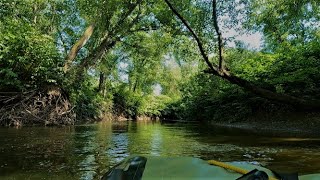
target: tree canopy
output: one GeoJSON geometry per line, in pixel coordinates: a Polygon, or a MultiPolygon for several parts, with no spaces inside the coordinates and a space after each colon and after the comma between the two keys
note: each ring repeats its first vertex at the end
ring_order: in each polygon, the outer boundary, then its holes
{"type": "Polygon", "coordinates": [[[129,118],[136,118],[140,116],[156,116],[166,118],[187,118],[203,120],[212,120],[221,118],[225,112],[229,112],[238,118],[262,110],[275,110],[279,107],[313,110],[319,109],[320,71],[320,4],[317,0],[287,1],[283,0],[275,1],[271,0],[229,1],[216,0],[208,1],[184,0],[169,0],[153,1],[135,0],[129,1],[113,0],[109,1],[99,0],[94,1],[84,0],[5,0],[0,2],[0,92],[23,92],[44,87],[48,85],[56,85],[65,90],[71,100],[79,119],[96,118],[99,114],[110,113],[129,118]],[[254,32],[262,37],[260,47],[251,48],[248,44],[250,40],[246,42],[239,40],[240,36],[244,37],[254,32]]]}

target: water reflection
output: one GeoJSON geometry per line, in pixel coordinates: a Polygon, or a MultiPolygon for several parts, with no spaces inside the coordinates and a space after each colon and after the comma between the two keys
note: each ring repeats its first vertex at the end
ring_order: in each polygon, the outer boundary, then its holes
{"type": "Polygon", "coordinates": [[[110,144],[111,146],[107,149],[106,154],[107,155],[112,159],[111,163],[114,163],[119,162],[124,159],[124,158],[128,156],[128,134],[119,133],[115,133],[113,136],[110,144]]]}
{"type": "Polygon", "coordinates": [[[31,179],[97,179],[111,167],[128,156],[134,154],[161,156],[190,156],[205,159],[216,159],[222,161],[250,162],[254,164],[258,164],[279,170],[290,171],[298,171],[304,173],[313,173],[320,172],[320,138],[283,137],[269,136],[260,136],[230,129],[215,128],[198,125],[149,123],[145,122],[129,122],[113,123],[107,122],[97,124],[72,127],[52,128],[33,127],[18,129],[0,128],[0,179],[25,179],[24,177],[31,179]]]}
{"type": "Polygon", "coordinates": [[[77,164],[77,168],[80,173],[79,172],[80,179],[86,180],[88,179],[92,179],[96,176],[96,172],[98,168],[98,164],[96,158],[96,153],[98,149],[99,145],[97,141],[96,142],[96,137],[98,133],[97,128],[96,126],[79,126],[81,127],[77,127],[76,132],[74,137],[75,141],[76,148],[75,149],[75,154],[79,159],[79,163],[77,164]]]}
{"type": "Polygon", "coordinates": [[[152,134],[151,143],[151,150],[150,154],[155,156],[159,156],[161,155],[162,139],[162,135],[159,129],[155,129],[152,134]]]}

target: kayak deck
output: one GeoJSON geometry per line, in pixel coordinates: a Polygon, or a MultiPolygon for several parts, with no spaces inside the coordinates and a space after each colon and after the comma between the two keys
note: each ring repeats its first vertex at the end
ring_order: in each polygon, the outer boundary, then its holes
{"type": "MultiPolygon", "coordinates": [[[[150,179],[154,180],[161,179],[186,179],[190,180],[197,179],[208,179],[212,180],[219,179],[238,179],[244,180],[248,178],[234,171],[217,166],[210,165],[207,161],[202,160],[198,158],[186,157],[159,157],[137,156],[130,156],[123,161],[112,169],[107,173],[106,173],[102,179],[108,180],[117,179],[133,179],[131,180],[140,179],[150,179]]],[[[221,163],[227,165],[234,166],[249,172],[255,169],[260,172],[263,172],[267,174],[267,179],[277,179],[275,174],[271,171],[265,168],[258,166],[252,165],[247,163],[235,162],[228,163],[221,163]]],[[[314,174],[310,175],[299,176],[299,180],[311,180],[320,179],[320,174],[314,174]]]]}

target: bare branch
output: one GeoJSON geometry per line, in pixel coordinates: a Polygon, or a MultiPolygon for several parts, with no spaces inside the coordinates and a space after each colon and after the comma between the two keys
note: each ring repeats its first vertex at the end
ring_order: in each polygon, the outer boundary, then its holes
{"type": "Polygon", "coordinates": [[[223,56],[223,50],[222,33],[220,31],[217,19],[218,18],[217,15],[217,4],[216,0],[214,0],[212,1],[213,11],[213,15],[212,13],[213,19],[213,24],[216,32],[218,36],[218,40],[219,62],[219,70],[223,69],[223,65],[224,61],[223,56]]]}
{"type": "Polygon", "coordinates": [[[205,51],[201,41],[200,40],[200,39],[193,30],[190,26],[189,24],[177,11],[168,0],[164,0],[171,10],[182,22],[187,28],[189,30],[193,37],[196,41],[202,56],[209,68],[214,71],[217,71],[217,66],[213,64],[210,62],[208,57],[205,51]]]}

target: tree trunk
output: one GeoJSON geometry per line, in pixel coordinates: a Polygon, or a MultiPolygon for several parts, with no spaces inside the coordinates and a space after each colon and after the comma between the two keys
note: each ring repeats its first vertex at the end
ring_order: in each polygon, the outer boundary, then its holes
{"type": "Polygon", "coordinates": [[[218,72],[209,70],[210,71],[205,71],[213,75],[218,76],[228,81],[233,84],[235,84],[254,94],[266,99],[273,101],[291,105],[297,108],[303,109],[316,110],[320,110],[320,101],[318,100],[307,100],[299,98],[285,94],[281,94],[262,88],[261,88],[246,80],[233,75],[226,71],[219,73],[218,72]]]}
{"type": "MultiPolygon", "coordinates": [[[[118,33],[116,32],[124,31],[124,30],[121,26],[127,21],[125,21],[139,4],[143,1],[142,0],[138,0],[136,3],[132,3],[128,9],[128,11],[124,12],[117,23],[115,23],[115,26],[111,28],[113,30],[111,30],[105,34],[104,38],[101,42],[99,46],[95,48],[93,52],[81,62],[79,66],[77,67],[75,76],[78,81],[82,81],[84,71],[88,69],[88,67],[89,67],[96,64],[98,60],[104,56],[107,51],[115,46],[116,44],[123,36],[119,35],[120,34],[116,35],[118,33]]],[[[74,46],[74,51],[70,51],[70,58],[67,59],[72,59],[73,55],[74,54],[76,55],[77,53],[90,37],[92,33],[92,32],[90,34],[90,27],[89,27],[84,34],[84,35],[74,46]]],[[[73,60],[68,60],[65,65],[65,69],[68,69],[69,66],[72,61],[73,60]]],[[[133,26],[132,22],[129,27],[133,26]]],[[[92,31],[94,26],[92,24],[92,31]]],[[[126,30],[125,33],[129,33],[126,30]]],[[[136,19],[132,20],[135,21],[136,19]]]]}
{"type": "Polygon", "coordinates": [[[216,0],[213,0],[212,4],[213,8],[213,14],[212,12],[213,20],[213,24],[217,35],[218,43],[219,60],[218,69],[220,70],[224,69],[224,65],[223,50],[223,41],[222,34],[219,27],[218,22],[217,14],[216,7],[217,9],[217,4],[216,0]]]}
{"type": "Polygon", "coordinates": [[[134,84],[133,91],[133,92],[137,92],[136,91],[138,85],[139,79],[138,76],[134,84]]]}
{"type": "Polygon", "coordinates": [[[103,40],[99,46],[95,49],[93,53],[92,53],[86,58],[81,62],[80,67],[82,69],[86,69],[91,65],[95,64],[99,59],[103,57],[106,52],[110,49],[115,46],[116,42],[120,39],[114,40],[113,40],[108,37],[105,37],[107,38],[103,40]]]}
{"type": "Polygon", "coordinates": [[[66,59],[64,66],[64,73],[66,73],[68,71],[69,67],[74,59],[75,59],[79,51],[87,42],[91,36],[94,30],[94,24],[91,24],[86,30],[82,36],[73,46],[67,56],[66,59]]]}
{"type": "Polygon", "coordinates": [[[99,79],[99,80],[98,92],[102,92],[100,93],[104,94],[105,88],[105,76],[103,72],[100,72],[99,79]]]}
{"type": "Polygon", "coordinates": [[[111,40],[107,37],[95,50],[95,51],[86,58],[80,63],[79,67],[77,67],[75,76],[78,81],[82,81],[83,79],[83,75],[84,71],[88,69],[88,67],[92,66],[93,65],[101,58],[102,58],[105,53],[110,49],[115,46],[115,45],[117,41],[113,40],[111,40]]]}

